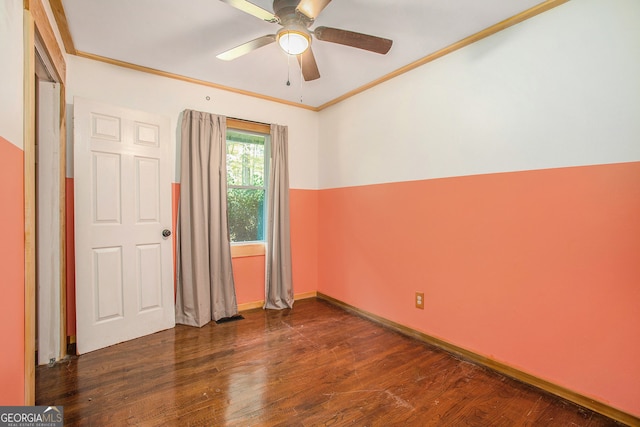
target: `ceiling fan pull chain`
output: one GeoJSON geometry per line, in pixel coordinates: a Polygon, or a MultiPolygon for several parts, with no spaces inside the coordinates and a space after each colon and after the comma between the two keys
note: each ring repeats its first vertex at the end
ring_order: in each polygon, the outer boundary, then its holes
{"type": "Polygon", "coordinates": [[[290,86],[290,56],[291,55],[287,54],[287,80],[286,85],[289,86],[290,86]]]}
{"type": "Polygon", "coordinates": [[[303,56],[301,53],[300,58],[300,103],[303,103],[303,92],[302,94],[303,88],[303,71],[302,73],[303,67],[303,56]]]}

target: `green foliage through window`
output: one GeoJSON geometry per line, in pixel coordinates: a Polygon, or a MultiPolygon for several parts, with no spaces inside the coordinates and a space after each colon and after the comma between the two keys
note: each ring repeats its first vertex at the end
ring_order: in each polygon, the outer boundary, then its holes
{"type": "Polygon", "coordinates": [[[230,238],[232,242],[264,241],[266,198],[266,157],[267,139],[265,135],[261,135],[229,130],[227,134],[227,180],[228,190],[227,195],[230,238]]]}

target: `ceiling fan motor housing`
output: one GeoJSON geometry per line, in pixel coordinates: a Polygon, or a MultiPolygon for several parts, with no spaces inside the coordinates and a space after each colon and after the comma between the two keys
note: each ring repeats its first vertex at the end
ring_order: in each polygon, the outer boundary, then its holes
{"type": "Polygon", "coordinates": [[[307,29],[314,22],[313,18],[308,17],[301,12],[297,11],[297,7],[301,0],[274,0],[273,5],[273,9],[275,14],[279,19],[281,25],[286,26],[294,24],[297,24],[307,29]]]}

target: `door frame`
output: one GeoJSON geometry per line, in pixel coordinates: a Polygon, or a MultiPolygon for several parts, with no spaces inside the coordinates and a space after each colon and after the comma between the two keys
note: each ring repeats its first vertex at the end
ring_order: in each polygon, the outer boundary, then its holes
{"type": "Polygon", "coordinates": [[[60,193],[59,197],[60,209],[60,317],[61,353],[66,351],[66,200],[65,196],[66,160],[66,100],[65,96],[66,66],[63,55],[41,0],[24,0],[23,27],[24,59],[24,118],[24,209],[25,243],[24,286],[25,290],[24,309],[24,405],[35,405],[35,355],[36,279],[36,197],[35,177],[36,97],[35,50],[38,42],[38,52],[44,56],[53,78],[60,86],[60,193]]]}

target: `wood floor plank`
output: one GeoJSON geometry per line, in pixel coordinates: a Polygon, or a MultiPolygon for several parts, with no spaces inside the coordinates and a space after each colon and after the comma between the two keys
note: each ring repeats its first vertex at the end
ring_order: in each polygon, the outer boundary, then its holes
{"type": "Polygon", "coordinates": [[[621,425],[612,420],[481,367],[456,358],[441,350],[382,327],[319,299],[297,301],[294,310],[274,311],[254,310],[243,313],[246,319],[222,324],[211,323],[201,328],[181,326],[67,360],[50,367],[39,367],[36,372],[36,404],[41,405],[64,405],[65,426],[112,426],[129,425],[152,426],[390,426],[468,425],[475,426],[577,426],[592,427],[621,425]]]}

